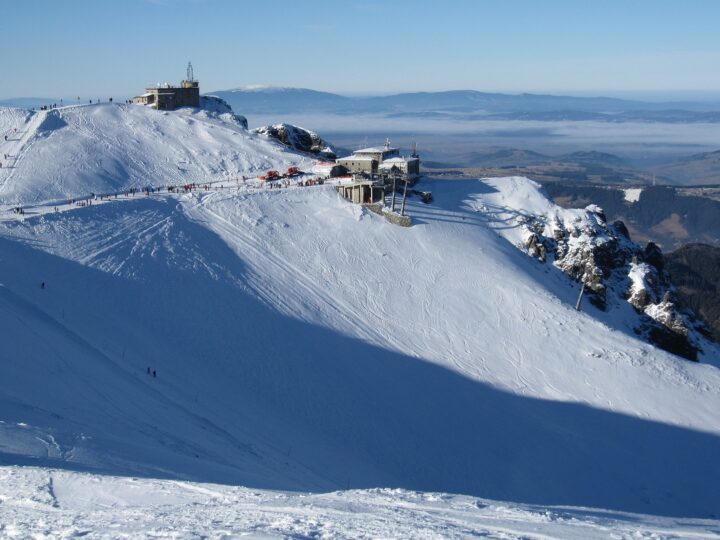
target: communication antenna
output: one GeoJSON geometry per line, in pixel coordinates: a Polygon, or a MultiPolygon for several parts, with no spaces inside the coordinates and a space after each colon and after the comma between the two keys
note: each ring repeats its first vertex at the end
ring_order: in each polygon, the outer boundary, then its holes
{"type": "Polygon", "coordinates": [[[418,157],[417,154],[417,144],[415,140],[413,140],[411,145],[412,151],[411,157],[416,158],[414,157],[418,157]]]}
{"type": "Polygon", "coordinates": [[[194,81],[194,77],[193,68],[191,62],[188,62],[187,71],[187,81],[194,81]]]}

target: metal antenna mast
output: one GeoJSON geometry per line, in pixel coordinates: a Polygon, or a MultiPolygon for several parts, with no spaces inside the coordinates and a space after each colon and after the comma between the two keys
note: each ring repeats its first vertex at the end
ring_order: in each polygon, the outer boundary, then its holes
{"type": "Polygon", "coordinates": [[[192,66],[191,62],[188,62],[187,71],[187,80],[190,81],[194,81],[194,75],[192,66]]]}

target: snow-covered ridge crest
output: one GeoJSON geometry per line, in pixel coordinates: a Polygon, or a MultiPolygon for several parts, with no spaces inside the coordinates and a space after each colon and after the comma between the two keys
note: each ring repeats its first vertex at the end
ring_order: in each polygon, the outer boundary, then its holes
{"type": "Polygon", "coordinates": [[[218,117],[226,121],[235,122],[242,126],[244,129],[248,129],[248,123],[246,117],[234,113],[231,106],[221,97],[210,95],[204,95],[200,97],[201,110],[213,113],[218,117]]]}
{"type": "Polygon", "coordinates": [[[623,222],[608,224],[603,211],[599,206],[592,204],[582,209],[565,209],[551,202],[538,183],[522,177],[483,180],[485,184],[492,188],[492,192],[481,195],[472,205],[491,217],[491,225],[503,236],[529,255],[544,263],[548,262],[578,282],[584,285],[589,301],[601,310],[610,311],[620,303],[629,302],[640,315],[634,329],[654,343],[671,352],[695,360],[704,340],[696,330],[700,324],[689,314],[681,313],[676,306],[673,288],[663,268],[663,252],[652,242],[644,248],[632,242],[623,222]]]}
{"type": "Polygon", "coordinates": [[[204,182],[301,165],[310,159],[292,149],[273,144],[264,137],[247,131],[247,120],[235,114],[225,100],[212,96],[202,96],[202,108],[183,108],[173,111],[158,111],[145,106],[111,103],[67,107],[46,111],[27,111],[18,109],[0,108],[0,134],[7,135],[7,142],[3,137],[0,158],[6,153],[0,173],[0,207],[69,199],[96,193],[111,193],[134,187],[176,185],[194,182],[204,182]]]}

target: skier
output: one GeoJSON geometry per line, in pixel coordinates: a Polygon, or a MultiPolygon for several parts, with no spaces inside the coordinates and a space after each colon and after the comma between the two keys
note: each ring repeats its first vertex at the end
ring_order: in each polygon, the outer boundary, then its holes
{"type": "Polygon", "coordinates": [[[153,378],[156,378],[156,371],[157,370],[153,369],[152,374],[153,378]]]}

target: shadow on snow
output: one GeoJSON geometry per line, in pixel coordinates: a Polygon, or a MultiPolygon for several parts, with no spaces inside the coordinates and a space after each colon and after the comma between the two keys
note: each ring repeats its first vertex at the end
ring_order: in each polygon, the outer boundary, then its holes
{"type": "MultiPolygon", "coordinates": [[[[522,397],[467,378],[446,368],[277,313],[243,289],[246,266],[215,233],[172,212],[175,229],[186,241],[172,243],[188,253],[158,251],[152,256],[137,256],[134,237],[114,249],[130,258],[142,281],[90,268],[6,238],[0,238],[0,280],[10,292],[0,295],[0,321],[13,337],[1,353],[3,421],[48,426],[65,453],[57,458],[0,452],[0,463],[43,466],[124,475],[187,479],[267,488],[312,491],[380,486],[468,494],[499,500],[548,505],[586,506],[652,514],[703,517],[720,515],[720,437],[578,404],[522,397]],[[196,247],[218,264],[211,275],[173,264],[174,257],[191,255],[196,247]],[[145,375],[146,365],[158,369],[157,380],[145,375]],[[39,281],[48,281],[48,290],[38,290],[39,281]]],[[[135,208],[155,212],[158,204],[142,200],[135,208]]],[[[109,205],[101,213],[129,213],[109,205]]],[[[152,219],[168,217],[162,207],[152,219]]]]}

